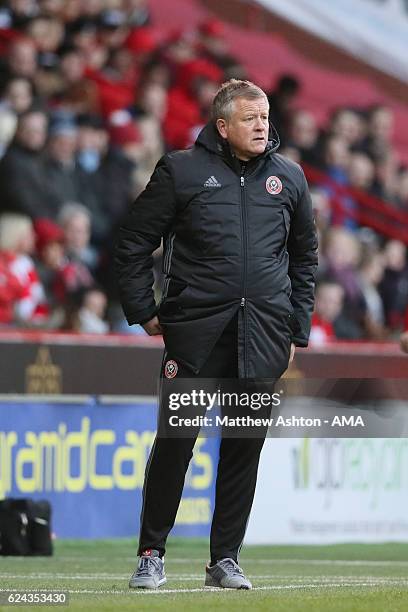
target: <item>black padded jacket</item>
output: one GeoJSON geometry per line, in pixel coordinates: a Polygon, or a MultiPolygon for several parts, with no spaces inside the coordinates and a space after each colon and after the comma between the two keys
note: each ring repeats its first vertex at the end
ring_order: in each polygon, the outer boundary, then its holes
{"type": "Polygon", "coordinates": [[[277,378],[287,369],[291,340],[298,346],[307,346],[314,300],[314,277],[317,264],[317,241],[308,186],[300,166],[275,152],[280,142],[272,125],[268,146],[263,154],[244,163],[233,156],[227,144],[220,138],[214,125],[210,123],[201,131],[192,149],[168,153],[159,161],[148,185],[134,203],[120,231],[115,262],[122,305],[129,324],[145,322],[158,314],[168,354],[198,373],[228,322],[238,312],[238,340],[239,376],[243,378],[277,378]],[[156,306],[153,294],[152,254],[164,237],[163,269],[165,276],[164,292],[160,304],[156,306]]]}

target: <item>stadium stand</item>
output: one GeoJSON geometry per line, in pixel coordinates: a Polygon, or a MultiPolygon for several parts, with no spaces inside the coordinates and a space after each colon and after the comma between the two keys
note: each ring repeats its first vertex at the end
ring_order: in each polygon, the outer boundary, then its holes
{"type": "Polygon", "coordinates": [[[404,328],[408,306],[408,130],[408,107],[371,76],[336,70],[303,53],[279,32],[262,32],[215,18],[203,3],[184,0],[65,2],[38,0],[22,3],[9,1],[0,10],[0,233],[13,219],[22,232],[15,230],[13,244],[0,235],[0,326],[6,330],[16,327],[98,333],[141,333],[140,328],[128,329],[119,311],[111,263],[116,231],[128,205],[144,187],[158,159],[165,151],[190,146],[208,117],[208,110],[218,85],[230,77],[253,79],[268,92],[272,119],[282,137],[281,152],[302,165],[310,182],[320,240],[320,258],[318,298],[311,339],[318,346],[338,340],[382,341],[395,339],[404,328]],[[27,277],[40,298],[27,314],[27,277]]]}

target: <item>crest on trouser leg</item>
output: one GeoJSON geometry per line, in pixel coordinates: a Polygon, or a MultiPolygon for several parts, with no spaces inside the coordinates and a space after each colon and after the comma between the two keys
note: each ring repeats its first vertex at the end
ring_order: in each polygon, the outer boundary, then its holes
{"type": "Polygon", "coordinates": [[[170,379],[174,378],[177,374],[178,370],[178,366],[176,362],[173,360],[168,360],[165,365],[164,368],[164,374],[166,378],[170,379]]]}

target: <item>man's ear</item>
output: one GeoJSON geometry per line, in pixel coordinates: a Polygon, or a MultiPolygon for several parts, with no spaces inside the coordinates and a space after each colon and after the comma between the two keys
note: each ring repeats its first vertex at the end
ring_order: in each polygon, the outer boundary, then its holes
{"type": "Polygon", "coordinates": [[[227,138],[227,134],[226,123],[225,119],[219,118],[218,120],[217,118],[216,124],[218,131],[222,138],[226,139],[227,138]]]}

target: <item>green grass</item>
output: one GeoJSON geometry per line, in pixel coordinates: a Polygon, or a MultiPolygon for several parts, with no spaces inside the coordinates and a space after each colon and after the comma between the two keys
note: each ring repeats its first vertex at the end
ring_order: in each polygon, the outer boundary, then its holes
{"type": "MultiPolygon", "coordinates": [[[[166,558],[167,584],[156,592],[128,591],[128,580],[136,561],[136,540],[80,541],[57,541],[53,558],[0,558],[0,590],[26,589],[66,590],[70,592],[70,606],[61,610],[123,610],[206,611],[241,612],[244,606],[256,610],[279,612],[408,612],[408,544],[309,546],[248,546],[243,549],[239,562],[254,585],[253,591],[203,590],[204,565],[208,557],[208,546],[206,540],[187,540],[174,538],[169,542],[166,558]]],[[[19,609],[40,609],[25,605],[19,609]]],[[[3,605],[0,610],[12,610],[3,605]]]]}

